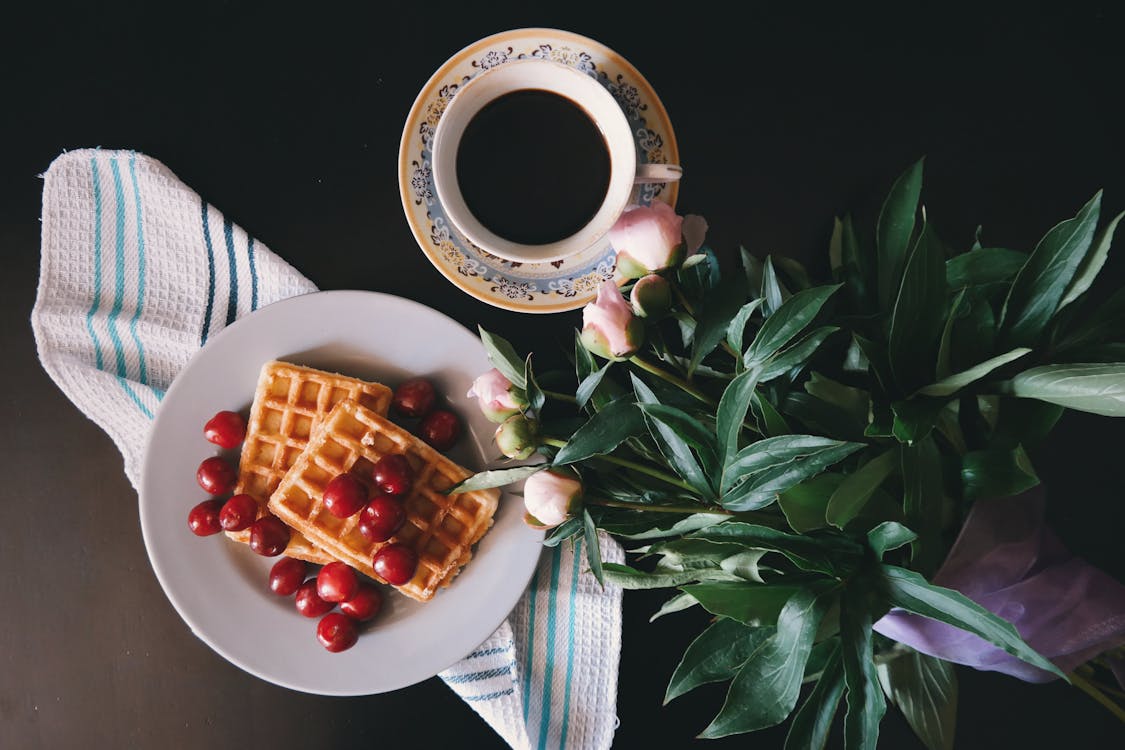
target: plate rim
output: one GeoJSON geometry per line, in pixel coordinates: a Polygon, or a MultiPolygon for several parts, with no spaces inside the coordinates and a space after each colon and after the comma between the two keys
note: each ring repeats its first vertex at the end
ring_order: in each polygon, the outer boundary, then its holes
{"type": "MultiPolygon", "coordinates": [[[[162,408],[157,411],[147,435],[137,490],[139,517],[143,542],[150,566],[165,597],[194,636],[232,665],[268,683],[306,694],[343,697],[381,694],[400,690],[430,679],[464,658],[479,644],[473,644],[466,653],[452,659],[428,675],[396,682],[389,687],[361,690],[314,689],[254,668],[216,639],[205,634],[206,626],[183,606],[174,594],[170,576],[164,569],[155,550],[155,519],[151,518],[155,510],[146,499],[152,466],[149,456],[162,416],[170,412],[162,408]]],[[[241,324],[267,310],[310,303],[309,299],[342,298],[391,299],[397,304],[406,304],[424,314],[437,315],[451,323],[471,337],[471,332],[458,321],[442,312],[410,298],[384,292],[356,289],[310,291],[275,301],[237,319],[210,337],[205,345],[196,350],[176,375],[166,391],[162,402],[175,399],[186,381],[182,377],[214,342],[224,341],[245,327],[241,324]]],[[[506,600],[497,617],[486,619],[490,626],[481,638],[481,643],[503,624],[526,592],[540,560],[542,549],[540,545],[531,563],[527,565],[526,575],[520,574],[522,586],[511,589],[517,592],[510,604],[506,600]]],[[[540,532],[531,536],[540,542],[544,535],[540,532]]]]}
{"type": "MultiPolygon", "coordinates": [[[[545,314],[568,312],[582,307],[596,296],[596,290],[576,295],[574,299],[548,305],[527,305],[495,294],[491,295],[464,283],[439,262],[436,252],[424,243],[425,227],[418,225],[412,212],[408,195],[410,180],[407,167],[407,147],[425,102],[451,69],[461,62],[466,55],[485,47],[507,41],[548,36],[567,40],[594,48],[631,76],[635,84],[644,91],[656,117],[666,129],[669,153],[676,163],[680,162],[678,144],[670,117],[654,88],[635,66],[614,49],[595,39],[572,31],[544,26],[531,26],[514,28],[488,35],[463,46],[440,64],[428,78],[415,97],[404,122],[397,158],[398,177],[400,200],[408,226],[415,241],[429,261],[444,278],[463,292],[478,300],[499,308],[520,313],[545,314]]],[[[677,203],[680,181],[668,184],[665,202],[675,209],[677,203]]]]}

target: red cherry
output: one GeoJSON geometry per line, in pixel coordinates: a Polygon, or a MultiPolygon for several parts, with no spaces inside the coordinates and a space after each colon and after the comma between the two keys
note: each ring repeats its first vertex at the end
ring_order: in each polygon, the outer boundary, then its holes
{"type": "Polygon", "coordinates": [[[252,523],[249,528],[250,534],[249,544],[254,553],[269,557],[280,555],[286,548],[290,539],[290,530],[281,520],[271,515],[266,515],[252,523]]]}
{"type": "Polygon", "coordinates": [[[369,621],[377,615],[381,608],[383,600],[383,596],[379,589],[367,583],[361,583],[353,596],[339,605],[341,611],[349,617],[360,622],[369,621]]]}
{"type": "Polygon", "coordinates": [[[237,480],[236,470],[226,461],[222,458],[214,455],[204,460],[199,466],[197,472],[197,480],[200,486],[210,495],[222,495],[231,491],[234,487],[237,480]]]}
{"type": "Polygon", "coordinates": [[[304,580],[307,566],[305,562],[294,558],[284,557],[274,564],[269,575],[269,587],[272,592],[281,596],[291,596],[297,591],[304,580]]]}
{"type": "Polygon", "coordinates": [[[382,547],[373,555],[373,571],[384,580],[393,585],[402,585],[410,581],[414,576],[418,563],[418,558],[413,549],[402,544],[395,543],[382,547]]]}
{"type": "Polygon", "coordinates": [[[318,624],[317,631],[317,637],[320,643],[330,652],[337,653],[351,648],[358,641],[358,633],[355,621],[340,613],[331,613],[324,616],[318,624]]]}
{"type": "Polygon", "coordinates": [[[390,496],[380,494],[373,498],[362,510],[358,524],[359,531],[369,540],[373,542],[383,542],[389,539],[402,525],[406,518],[406,514],[402,502],[390,496]]]}
{"type": "Polygon", "coordinates": [[[337,476],[328,483],[323,494],[323,500],[326,508],[335,516],[339,518],[346,518],[358,512],[367,501],[367,488],[354,476],[346,473],[337,476]]]}
{"type": "Polygon", "coordinates": [[[220,524],[225,531],[240,531],[246,529],[256,520],[258,512],[258,505],[255,499],[247,494],[238,494],[230,498],[222,507],[219,519],[220,524]]]}
{"type": "Polygon", "coordinates": [[[236,448],[245,438],[247,426],[244,419],[239,413],[231,411],[220,411],[211,418],[204,426],[204,435],[208,441],[226,449],[236,448]]]}
{"type": "Polygon", "coordinates": [[[431,382],[423,378],[412,378],[399,385],[394,392],[392,403],[395,409],[404,416],[417,418],[423,417],[430,412],[434,405],[436,398],[436,392],[431,382]]]}
{"type": "Polygon", "coordinates": [[[335,561],[327,564],[321,569],[317,576],[317,592],[320,598],[328,602],[338,603],[350,599],[357,591],[359,582],[355,572],[351,567],[342,562],[335,561]]]}
{"type": "Polygon", "coordinates": [[[309,578],[300,585],[296,591],[295,604],[296,608],[301,615],[311,618],[318,617],[332,610],[334,604],[324,601],[317,593],[317,578],[309,578]]]}
{"type": "Polygon", "coordinates": [[[450,411],[442,410],[435,410],[424,418],[419,429],[421,437],[434,448],[440,451],[448,450],[455,444],[461,432],[461,426],[459,418],[450,411]]]}
{"type": "Polygon", "coordinates": [[[399,496],[407,494],[410,490],[413,479],[413,470],[405,456],[398,454],[388,454],[377,460],[373,468],[373,478],[377,488],[388,495],[399,496]]]}
{"type": "Polygon", "coordinates": [[[191,509],[188,516],[188,525],[192,532],[198,536],[207,536],[215,534],[222,530],[220,522],[220,512],[224,502],[219,499],[209,499],[198,504],[191,509]]]}

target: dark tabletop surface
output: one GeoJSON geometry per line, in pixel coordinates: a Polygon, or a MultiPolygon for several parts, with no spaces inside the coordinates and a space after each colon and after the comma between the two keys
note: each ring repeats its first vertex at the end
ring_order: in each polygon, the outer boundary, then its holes
{"type": "MultiPolygon", "coordinates": [[[[5,11],[0,22],[0,142],[5,150],[0,176],[0,349],[3,353],[0,554],[0,748],[138,747],[500,747],[491,729],[436,678],[392,694],[346,699],[311,696],[279,688],[240,671],[195,638],[164,596],[147,560],[132,490],[111,441],[60,393],[38,363],[28,319],[38,278],[40,174],[60,151],[82,147],[131,148],[159,158],[189,185],[323,288],[367,288],[414,298],[465,323],[504,332],[523,350],[553,348],[580,320],[577,312],[537,318],[492,308],[457,291],[423,257],[403,218],[395,175],[402,124],[418,90],[447,56],[480,37],[524,25],[558,27],[594,37],[631,60],[658,91],[674,123],[686,175],[677,208],[709,218],[711,245],[727,260],[739,246],[806,259],[819,272],[833,214],[871,207],[905,165],[926,154],[925,205],[950,242],[967,246],[978,223],[998,243],[1027,249],[1054,222],[1070,216],[1100,187],[1107,215],[1125,209],[1125,27],[1114,5],[1061,4],[1054,14],[1028,16],[1028,10],[943,12],[781,10],[786,4],[752,3],[735,18],[721,4],[679,3],[670,14],[654,4],[567,3],[550,12],[494,3],[397,3],[355,11],[317,3],[260,5],[182,3],[158,13],[146,4],[87,3],[5,11]]],[[[1050,494],[1049,521],[1070,546],[1120,580],[1125,578],[1120,452],[1125,426],[1103,418],[1069,414],[1034,458],[1050,494]]],[[[685,613],[646,623],[665,594],[625,596],[616,747],[688,747],[722,700],[721,688],[703,689],[661,708],[663,688],[684,647],[702,625],[701,615],[685,613]]],[[[961,669],[959,748],[1122,746],[1121,725],[1082,693],[1061,683],[1034,687],[997,674],[961,669]]],[[[921,747],[892,708],[883,726],[882,748],[921,747]]],[[[785,729],[715,742],[716,747],[781,747],[785,729]]],[[[1120,248],[1107,273],[1125,279],[1120,248]]]]}

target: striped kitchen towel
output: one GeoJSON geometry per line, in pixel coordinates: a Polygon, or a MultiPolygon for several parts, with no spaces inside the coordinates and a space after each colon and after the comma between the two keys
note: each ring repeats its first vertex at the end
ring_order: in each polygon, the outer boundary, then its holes
{"type": "MultiPolygon", "coordinates": [[[[40,281],[31,320],[41,362],[49,375],[76,406],[108,433],[122,454],[127,477],[137,487],[150,424],[168,386],[197,349],[223,327],[265,305],[295,295],[317,291],[314,285],[180,182],[161,162],[135,152],[84,150],[59,155],[44,175],[40,281]]],[[[501,627],[483,644],[440,676],[514,748],[608,748],[613,739],[621,625],[621,590],[614,586],[600,587],[584,569],[581,546],[566,544],[544,551],[528,591],[501,627]]],[[[622,549],[608,537],[600,537],[604,559],[621,563],[622,549]]]]}

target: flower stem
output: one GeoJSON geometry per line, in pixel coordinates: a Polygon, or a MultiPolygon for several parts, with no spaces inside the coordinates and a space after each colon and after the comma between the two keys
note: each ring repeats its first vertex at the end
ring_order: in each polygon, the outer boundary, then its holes
{"type": "Polygon", "coordinates": [[[694,505],[675,506],[671,505],[656,505],[587,497],[583,500],[588,504],[606,507],[622,508],[647,512],[684,513],[689,514],[702,513],[720,515],[734,515],[729,511],[717,508],[694,505]]]}
{"type": "Polygon", "coordinates": [[[1076,673],[1071,673],[1069,677],[1073,685],[1080,689],[1108,710],[1121,721],[1125,723],[1125,709],[1118,705],[1109,698],[1083,677],[1076,673]]]}
{"type": "MultiPolygon", "coordinates": [[[[643,464],[611,455],[600,455],[593,457],[605,462],[633,470],[685,490],[694,494],[698,491],[691,485],[675,477],[643,464]]],[[[566,445],[566,441],[555,438],[543,437],[541,443],[555,447],[560,448],[566,445]]]]}
{"type": "Polygon", "coordinates": [[[702,402],[712,407],[717,406],[717,402],[685,380],[669,372],[646,360],[639,355],[634,355],[629,361],[646,371],[680,388],[702,402]]]}
{"type": "Polygon", "coordinates": [[[567,394],[544,389],[540,389],[545,396],[558,400],[576,404],[577,400],[574,396],[567,394]]]}

